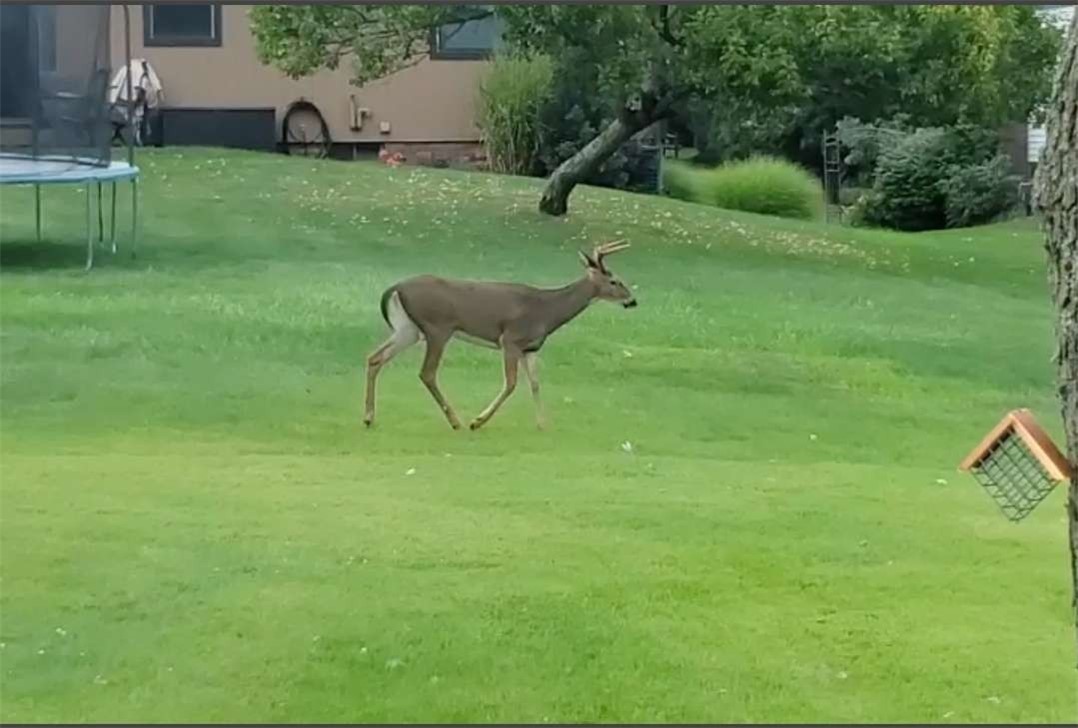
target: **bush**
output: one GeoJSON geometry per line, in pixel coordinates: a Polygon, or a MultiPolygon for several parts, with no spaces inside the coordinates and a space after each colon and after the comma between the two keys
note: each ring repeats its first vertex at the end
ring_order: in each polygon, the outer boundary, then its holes
{"type": "Polygon", "coordinates": [[[889,120],[868,124],[852,117],[845,117],[836,124],[836,132],[838,141],[844,152],[842,161],[845,166],[846,177],[856,185],[870,185],[882,148],[886,148],[897,138],[903,137],[909,133],[906,117],[901,114],[889,120]]]}
{"type": "MultiPolygon", "coordinates": [[[[596,137],[614,117],[616,110],[602,91],[601,69],[586,60],[589,52],[569,50],[555,59],[545,56],[497,58],[481,85],[477,122],[483,134],[491,169],[498,172],[545,177],[596,137]]],[[[656,155],[635,140],[629,140],[585,180],[587,184],[624,189],[652,190],[656,155]]]]}
{"type": "Polygon", "coordinates": [[[839,189],[839,197],[838,204],[842,207],[852,207],[858,204],[865,195],[870,192],[870,188],[865,188],[853,186],[844,186],[839,189]]]}
{"type": "MultiPolygon", "coordinates": [[[[554,99],[544,112],[544,130],[537,158],[537,175],[545,177],[554,171],[560,164],[574,155],[599,134],[609,121],[586,102],[574,100],[564,85],[560,84],[561,88],[555,91],[554,99]]],[[[584,181],[588,184],[621,189],[626,187],[629,181],[628,158],[623,145],[606,160],[595,173],[584,181]]]]}
{"type": "Polygon", "coordinates": [[[860,222],[903,230],[914,231],[971,225],[991,221],[1015,205],[1016,181],[1007,174],[1008,159],[995,153],[994,138],[990,133],[970,127],[958,127],[950,129],[921,129],[895,138],[891,145],[881,145],[875,167],[873,189],[858,204],[854,216],[860,222]]]}
{"type": "Polygon", "coordinates": [[[990,222],[1014,207],[1018,201],[1018,178],[1009,174],[1007,158],[998,155],[985,163],[953,168],[951,175],[943,182],[946,222],[948,227],[962,227],[990,222]]]}
{"type": "Polygon", "coordinates": [[[493,171],[514,174],[529,174],[535,166],[541,138],[541,114],[551,94],[553,78],[553,64],[548,56],[538,55],[529,57],[499,57],[494,60],[480,85],[477,113],[477,124],[481,130],[490,166],[493,171]]]}
{"type": "Polygon", "coordinates": [[[663,165],[662,178],[662,185],[665,192],[672,197],[689,202],[701,202],[700,187],[700,181],[706,170],[682,161],[672,160],[666,160],[663,165]]]}
{"type": "MultiPolygon", "coordinates": [[[[614,119],[618,110],[610,101],[610,95],[603,91],[602,69],[590,61],[590,52],[569,49],[557,61],[552,93],[541,114],[542,130],[537,160],[533,173],[538,176],[547,176],[591,141],[614,119]]],[[[621,147],[584,181],[588,184],[619,189],[636,189],[651,191],[647,183],[654,167],[655,156],[632,139],[621,147]]]]}
{"type": "Polygon", "coordinates": [[[812,174],[795,164],[773,157],[756,157],[745,161],[729,163],[712,170],[704,179],[704,196],[713,204],[719,207],[790,218],[809,219],[822,217],[824,206],[822,185],[812,174]]]}
{"type": "Polygon", "coordinates": [[[693,140],[693,145],[698,151],[697,164],[715,165],[747,158],[753,155],[781,154],[795,111],[789,108],[761,108],[753,103],[740,103],[733,99],[728,99],[720,104],[700,100],[687,102],[682,121],[693,140]]]}
{"type": "Polygon", "coordinates": [[[913,133],[895,138],[891,145],[882,145],[875,169],[873,193],[864,199],[863,216],[865,222],[903,230],[920,230],[942,228],[946,225],[944,195],[939,183],[947,177],[952,161],[949,157],[950,146],[945,132],[940,129],[919,129],[913,133]]]}
{"type": "Polygon", "coordinates": [[[665,164],[664,184],[672,196],[721,208],[789,218],[810,219],[821,217],[824,209],[823,189],[820,183],[811,173],[792,163],[772,157],[755,157],[742,161],[728,163],[712,169],[694,168],[684,164],[670,163],[665,164]]]}

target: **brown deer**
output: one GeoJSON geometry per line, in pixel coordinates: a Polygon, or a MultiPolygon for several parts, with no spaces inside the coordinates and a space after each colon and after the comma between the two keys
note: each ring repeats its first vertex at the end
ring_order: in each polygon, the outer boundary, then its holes
{"type": "Polygon", "coordinates": [[[474,344],[502,350],[504,360],[504,382],[501,392],[469,425],[473,431],[486,423],[515,389],[519,365],[522,361],[535,401],[537,424],[542,429],[545,425],[537,372],[538,352],[551,334],[574,318],[597,299],[621,303],[626,309],[637,305],[634,295],[605,265],[605,257],[630,246],[620,241],[597,246],[591,254],[580,253],[586,275],[562,288],[544,289],[513,283],[455,280],[426,275],[410,278],[390,286],[381,296],[381,312],[392,332],[388,340],[370,355],[367,364],[366,401],[364,422],[369,427],[374,421],[376,381],[379,371],[395,356],[421,339],[426,340],[426,350],[419,376],[455,430],[462,424],[437,385],[437,372],[445,347],[454,336],[474,344]]]}

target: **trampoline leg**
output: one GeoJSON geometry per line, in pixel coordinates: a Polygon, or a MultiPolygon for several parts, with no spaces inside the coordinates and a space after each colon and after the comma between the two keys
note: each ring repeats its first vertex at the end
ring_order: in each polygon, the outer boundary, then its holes
{"type": "Polygon", "coordinates": [[[113,254],[117,254],[116,231],[116,182],[111,182],[111,204],[110,227],[110,240],[113,254]]]}
{"type": "Polygon", "coordinates": [[[131,252],[131,256],[135,257],[138,237],[138,180],[135,176],[132,180],[132,229],[131,252]]]}
{"type": "Polygon", "coordinates": [[[98,223],[98,242],[104,242],[104,237],[103,204],[103,186],[101,182],[97,182],[97,201],[98,223]]]}
{"type": "Polygon", "coordinates": [[[35,185],[35,211],[36,233],[37,242],[40,243],[42,238],[41,215],[41,192],[40,185],[35,185]]]}
{"type": "Polygon", "coordinates": [[[87,255],[86,270],[89,271],[92,267],[93,263],[94,241],[92,222],[92,204],[91,200],[92,190],[92,185],[87,182],[86,189],[86,224],[87,246],[87,255]]]}

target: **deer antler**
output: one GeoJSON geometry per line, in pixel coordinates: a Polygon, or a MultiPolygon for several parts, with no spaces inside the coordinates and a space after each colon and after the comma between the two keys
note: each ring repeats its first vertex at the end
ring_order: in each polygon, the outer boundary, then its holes
{"type": "Polygon", "coordinates": [[[615,253],[630,247],[630,244],[621,240],[617,240],[596,246],[593,250],[592,255],[592,259],[602,268],[604,256],[615,253]]]}

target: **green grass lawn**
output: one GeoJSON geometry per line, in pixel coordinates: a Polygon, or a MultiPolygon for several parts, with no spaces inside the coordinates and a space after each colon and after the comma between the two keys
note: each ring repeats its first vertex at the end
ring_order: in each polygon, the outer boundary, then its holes
{"type": "MultiPolygon", "coordinates": [[[[1029,405],[1057,438],[1060,430],[1052,383],[1052,332],[1040,237],[1031,221],[913,236],[778,220],[607,190],[579,189],[566,220],[537,214],[537,180],[204,150],[143,153],[145,229],[138,259],[102,255],[92,274],[81,273],[83,201],[77,190],[46,191],[47,242],[34,243],[31,191],[2,190],[0,295],[2,499],[0,503],[0,718],[5,722],[66,721],[459,722],[1068,722],[1078,717],[1062,487],[1022,524],[1011,524],[957,463],[1007,409],[1029,405]],[[382,374],[377,428],[361,428],[363,358],[386,336],[377,297],[394,279],[421,272],[560,285],[581,272],[574,250],[615,236],[634,244],[611,265],[638,290],[637,310],[598,304],[549,341],[543,353],[542,377],[552,426],[537,432],[525,386],[481,432],[452,432],[417,377],[422,346],[404,353],[382,374]]],[[[454,343],[443,362],[441,385],[463,419],[474,416],[501,387],[498,354],[454,343]]]]}

